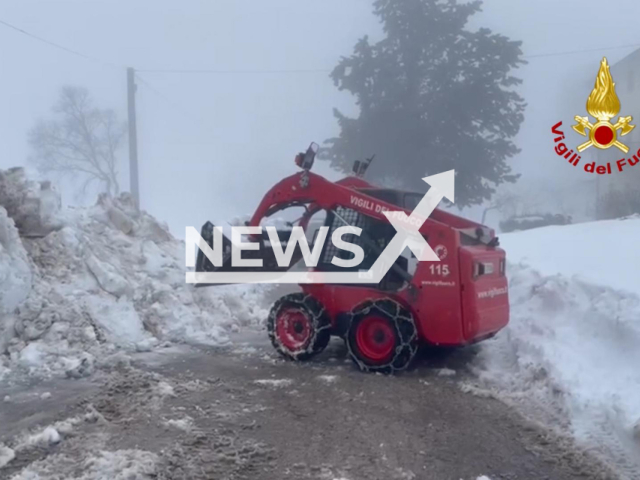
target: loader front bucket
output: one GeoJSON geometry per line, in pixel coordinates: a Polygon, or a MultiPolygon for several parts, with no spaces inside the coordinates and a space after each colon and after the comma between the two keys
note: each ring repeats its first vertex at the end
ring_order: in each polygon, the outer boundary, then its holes
{"type": "MultiPolygon", "coordinates": [[[[277,262],[267,234],[264,232],[259,238],[253,240],[258,242],[260,247],[258,250],[243,250],[242,255],[243,259],[262,259],[262,267],[240,267],[232,266],[232,242],[226,235],[222,234],[222,266],[215,266],[199,248],[197,252],[195,272],[284,272],[288,270],[303,257],[298,245],[294,252],[290,266],[284,267],[280,267],[277,262]]],[[[210,222],[206,222],[201,229],[201,236],[210,247],[214,249],[213,240],[214,225],[210,222]]],[[[278,235],[282,249],[286,250],[289,239],[291,234],[291,230],[278,230],[278,235]]],[[[211,286],[214,284],[196,284],[196,287],[211,286]]]]}

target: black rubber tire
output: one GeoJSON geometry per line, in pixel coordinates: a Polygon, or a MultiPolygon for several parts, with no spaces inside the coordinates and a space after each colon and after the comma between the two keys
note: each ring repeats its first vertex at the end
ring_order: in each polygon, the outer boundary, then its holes
{"type": "Polygon", "coordinates": [[[384,298],[364,302],[352,310],[350,317],[349,329],[345,338],[350,357],[361,370],[367,372],[376,372],[389,374],[406,369],[412,362],[418,350],[418,335],[412,313],[397,302],[391,299],[384,298]],[[395,342],[394,352],[392,358],[383,364],[372,363],[359,351],[357,339],[357,330],[362,321],[369,317],[374,316],[383,318],[390,322],[394,332],[395,342]]]}
{"type": "Polygon", "coordinates": [[[321,303],[312,296],[301,292],[285,295],[275,302],[269,314],[267,325],[268,334],[272,344],[276,350],[285,358],[296,361],[306,361],[323,351],[328,344],[331,336],[331,324],[329,316],[321,303]],[[278,336],[276,325],[276,321],[281,311],[286,308],[293,308],[298,310],[304,314],[311,326],[310,339],[304,348],[297,350],[293,350],[287,347],[278,336]]]}

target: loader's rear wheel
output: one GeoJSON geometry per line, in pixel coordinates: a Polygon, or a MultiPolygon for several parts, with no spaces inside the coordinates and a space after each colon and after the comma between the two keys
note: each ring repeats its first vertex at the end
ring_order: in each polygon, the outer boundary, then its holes
{"type": "Polygon", "coordinates": [[[295,293],[284,296],[275,303],[270,312],[267,324],[269,337],[276,350],[285,357],[293,360],[302,361],[307,360],[323,351],[329,342],[331,331],[331,326],[329,318],[322,304],[312,296],[301,293],[295,293]]]}
{"type": "Polygon", "coordinates": [[[388,362],[392,357],[395,349],[396,343],[394,328],[393,324],[387,318],[375,315],[363,318],[355,330],[356,338],[356,346],[362,357],[366,358],[377,364],[383,364],[388,362]]]}
{"type": "Polygon", "coordinates": [[[351,357],[361,370],[389,373],[407,368],[413,359],[417,351],[417,332],[411,312],[398,303],[390,299],[379,299],[365,302],[354,309],[351,313],[350,324],[346,339],[347,346],[351,357]]]}

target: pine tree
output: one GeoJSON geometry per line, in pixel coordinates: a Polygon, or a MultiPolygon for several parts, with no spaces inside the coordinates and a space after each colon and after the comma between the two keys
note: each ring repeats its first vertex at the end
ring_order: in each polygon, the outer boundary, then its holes
{"type": "Polygon", "coordinates": [[[455,0],[375,0],[374,12],[381,20],[386,38],[372,45],[366,36],[358,41],[351,56],[343,57],[331,75],[337,87],[355,94],[360,111],[359,118],[350,118],[334,109],[341,131],[339,137],[327,140],[323,157],[338,169],[349,172],[354,160],[377,154],[368,174],[375,179],[395,183],[417,191],[426,190],[421,177],[451,169],[456,169],[456,205],[463,206],[480,203],[490,197],[500,183],[517,181],[506,161],[520,151],[513,142],[523,120],[524,101],[514,88],[522,82],[511,75],[511,70],[524,63],[519,43],[485,28],[474,31],[465,29],[469,17],[481,10],[481,1],[459,3],[455,0]]]}

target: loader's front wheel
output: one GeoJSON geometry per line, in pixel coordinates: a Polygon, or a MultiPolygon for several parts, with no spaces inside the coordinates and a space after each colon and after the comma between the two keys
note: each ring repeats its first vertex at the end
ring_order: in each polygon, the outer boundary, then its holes
{"type": "Polygon", "coordinates": [[[282,297],[275,303],[270,312],[267,324],[269,337],[275,349],[283,356],[292,360],[301,361],[307,360],[323,351],[330,340],[331,330],[330,320],[322,304],[312,296],[302,293],[293,293],[282,297]]]}
{"type": "Polygon", "coordinates": [[[380,299],[365,302],[354,309],[351,313],[350,326],[346,337],[346,341],[350,356],[361,370],[386,373],[390,373],[407,368],[413,359],[417,351],[417,331],[411,312],[395,301],[390,299],[380,299]]]}

